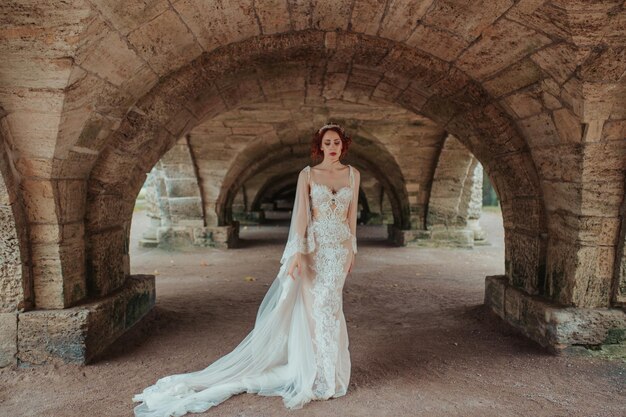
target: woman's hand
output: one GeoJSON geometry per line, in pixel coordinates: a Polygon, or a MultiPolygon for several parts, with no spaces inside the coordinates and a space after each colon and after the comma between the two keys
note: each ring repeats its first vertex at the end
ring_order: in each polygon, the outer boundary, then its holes
{"type": "Polygon", "coordinates": [[[293,273],[296,267],[297,267],[298,270],[298,274],[301,275],[301,264],[300,253],[296,253],[293,261],[288,271],[288,275],[295,281],[295,277],[294,277],[293,273]]]}
{"type": "Polygon", "coordinates": [[[355,262],[356,255],[354,252],[352,255],[352,258],[350,266],[348,270],[348,273],[350,273],[354,266],[355,262]]]}

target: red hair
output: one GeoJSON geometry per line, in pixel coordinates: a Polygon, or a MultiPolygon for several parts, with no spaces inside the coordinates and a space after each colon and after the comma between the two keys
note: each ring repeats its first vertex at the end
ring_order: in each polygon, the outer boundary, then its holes
{"type": "Polygon", "coordinates": [[[340,127],[336,126],[332,126],[320,129],[314,133],[311,144],[311,158],[315,161],[322,159],[324,155],[321,149],[322,143],[322,139],[324,135],[327,131],[332,130],[336,132],[339,136],[342,142],[342,146],[341,153],[339,157],[340,159],[345,156],[352,141],[351,137],[340,127]]]}

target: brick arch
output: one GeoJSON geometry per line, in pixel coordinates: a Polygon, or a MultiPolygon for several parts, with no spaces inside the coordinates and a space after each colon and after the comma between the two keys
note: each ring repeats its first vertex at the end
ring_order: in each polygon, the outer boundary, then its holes
{"type": "Polygon", "coordinates": [[[339,90],[328,94],[342,94],[343,98],[358,102],[368,96],[426,116],[457,137],[483,164],[501,198],[505,220],[506,269],[510,282],[530,293],[542,292],[546,241],[541,237],[546,231],[544,206],[537,174],[526,143],[506,113],[481,85],[450,64],[394,41],[351,33],[309,30],[290,34],[282,34],[250,39],[202,55],[158,84],[138,102],[123,119],[118,130],[108,138],[106,147],[94,165],[88,184],[86,228],[88,280],[102,283],[93,287],[103,294],[120,286],[124,280],[122,261],[126,249],[122,237],[131,218],[132,204],[146,173],[176,140],[202,121],[246,103],[263,102],[270,96],[289,96],[290,91],[306,88],[316,90],[311,80],[321,62],[329,61],[337,65],[351,57],[353,64],[382,78],[375,84],[343,82],[339,90]],[[283,68],[307,70],[298,78],[285,83],[283,68]],[[259,87],[260,76],[266,81],[266,90],[259,87]]]}

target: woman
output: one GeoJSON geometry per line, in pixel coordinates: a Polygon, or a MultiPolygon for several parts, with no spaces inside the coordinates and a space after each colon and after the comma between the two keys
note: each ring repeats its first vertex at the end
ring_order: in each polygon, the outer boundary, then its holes
{"type": "Polygon", "coordinates": [[[189,412],[203,412],[236,394],[245,392],[268,396],[282,396],[286,408],[298,409],[312,400],[321,400],[345,395],[348,387],[351,367],[346,324],[342,306],[342,291],[346,276],[353,269],[356,252],[356,223],[360,174],[355,168],[341,164],[340,160],[347,152],[351,139],[339,125],[331,123],[319,129],[314,136],[312,144],[312,158],[324,157],[322,162],[314,167],[306,166],[299,174],[288,239],[281,260],[282,266],[260,305],[253,329],[235,349],[200,371],[163,377],[132,399],[142,403],[135,407],[135,416],[148,417],[181,416],[189,412]]]}

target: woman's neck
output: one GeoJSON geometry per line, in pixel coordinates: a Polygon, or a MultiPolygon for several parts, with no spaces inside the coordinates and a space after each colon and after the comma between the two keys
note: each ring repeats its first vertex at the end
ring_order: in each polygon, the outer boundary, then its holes
{"type": "Polygon", "coordinates": [[[323,160],[321,163],[316,166],[316,168],[331,170],[340,170],[345,168],[345,165],[341,164],[342,163],[338,160],[332,161],[323,160]]]}

